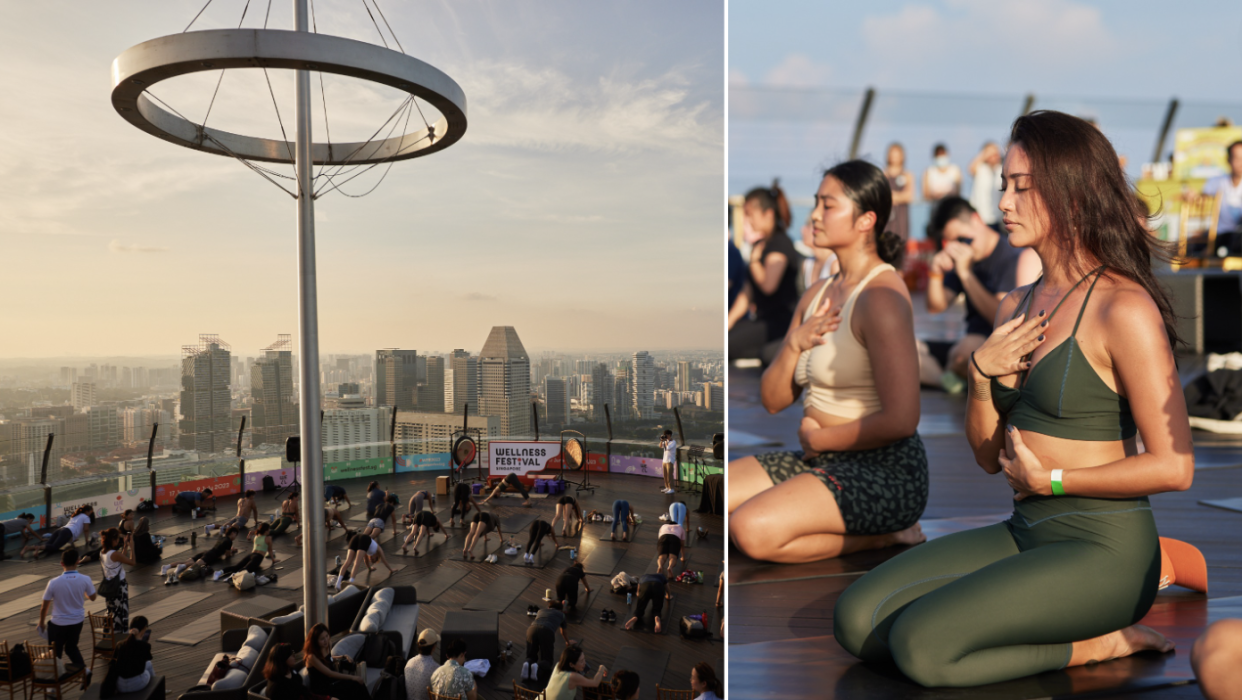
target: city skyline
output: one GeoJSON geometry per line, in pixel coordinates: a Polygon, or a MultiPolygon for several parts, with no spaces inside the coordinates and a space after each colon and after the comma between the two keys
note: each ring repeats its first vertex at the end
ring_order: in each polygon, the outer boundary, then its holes
{"type": "MultiPolygon", "coordinates": [[[[367,353],[378,347],[424,347],[431,328],[444,348],[480,346],[479,331],[505,323],[525,328],[532,348],[591,349],[612,346],[723,346],[723,209],[720,205],[724,135],[723,8],[710,5],[593,7],[564,2],[537,11],[520,5],[447,4],[394,7],[386,19],[413,54],[446,72],[461,85],[468,101],[469,127],[462,141],[440,155],[396,165],[373,195],[358,201],[332,194],[317,201],[321,351],[367,353]]],[[[0,6],[0,58],[17,69],[0,74],[0,86],[27,99],[0,104],[10,154],[0,168],[11,186],[0,194],[0,230],[9,258],[21,261],[0,284],[7,298],[43,284],[54,267],[60,281],[34,305],[13,307],[8,322],[25,332],[6,335],[0,358],[68,356],[90,337],[94,356],[142,356],[208,329],[228,337],[240,353],[255,354],[276,333],[297,329],[293,206],[285,196],[232,160],[179,149],[133,129],[111,109],[107,74],[113,58],[134,44],[182,30],[201,4],[123,2],[54,14],[61,51],[33,63],[48,34],[21,28],[48,27],[55,9],[34,3],[0,6]]],[[[263,78],[240,71],[225,78],[210,120],[219,128],[266,136],[279,131],[263,78]]],[[[327,77],[333,139],[366,137],[400,99],[380,88],[327,77]]],[[[159,97],[201,120],[218,76],[201,73],[152,88],[159,97]]],[[[326,1],[318,10],[318,30],[377,44],[379,39],[361,8],[326,1]]],[[[239,9],[210,6],[194,30],[237,25],[239,9]]],[[[273,70],[271,80],[283,112],[291,111],[292,76],[273,70]]],[[[379,180],[378,169],[345,189],[356,195],[379,180]]],[[[272,10],[270,27],[288,29],[288,7],[272,10]]],[[[250,13],[245,27],[262,25],[260,13],[250,13]]]]}

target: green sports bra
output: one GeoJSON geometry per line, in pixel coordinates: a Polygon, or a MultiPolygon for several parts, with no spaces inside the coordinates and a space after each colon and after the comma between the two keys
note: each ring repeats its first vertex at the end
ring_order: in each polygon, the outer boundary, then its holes
{"type": "MultiPolygon", "coordinates": [[[[1086,359],[1075,337],[1085,309],[1095,285],[1105,268],[1100,267],[1084,276],[1067,292],[1048,317],[1049,322],[1070,294],[1092,274],[1096,275],[1088,290],[1070,336],[1024,373],[1017,388],[1006,386],[994,378],[990,381],[994,406],[1011,424],[1020,429],[1061,438],[1088,441],[1115,441],[1133,437],[1137,431],[1128,400],[1109,388],[1086,359]]],[[[1037,281],[1031,287],[1015,312],[1014,318],[1029,307],[1037,281]]]]}

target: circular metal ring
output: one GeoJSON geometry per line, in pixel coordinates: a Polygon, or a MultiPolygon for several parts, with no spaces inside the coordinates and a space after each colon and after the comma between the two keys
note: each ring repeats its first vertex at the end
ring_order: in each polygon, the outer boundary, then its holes
{"type": "Polygon", "coordinates": [[[451,456],[454,465],[458,467],[467,467],[474,461],[477,455],[477,446],[474,440],[468,436],[460,436],[454,443],[451,456]]]}
{"type": "Polygon", "coordinates": [[[367,43],[328,35],[284,30],[230,29],[189,32],[154,39],[131,47],[115,59],[112,66],[112,104],[119,114],[136,127],[177,145],[226,156],[233,155],[255,161],[293,163],[294,143],[246,136],[197,125],[156,105],[143,92],[162,80],[193,73],[226,68],[273,68],[317,71],[362,79],[386,85],[423,99],[440,111],[442,118],[429,128],[380,141],[310,145],[312,161],[318,165],[368,164],[424,156],[445,149],[463,137],[467,124],[465,95],[459,85],[439,69],[405,54],[367,43]]]}

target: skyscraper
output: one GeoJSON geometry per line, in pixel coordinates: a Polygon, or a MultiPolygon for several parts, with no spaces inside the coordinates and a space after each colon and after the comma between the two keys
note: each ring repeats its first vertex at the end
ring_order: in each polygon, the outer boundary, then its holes
{"type": "Polygon", "coordinates": [[[375,394],[377,406],[394,406],[404,409],[412,409],[416,406],[417,370],[417,350],[404,350],[390,348],[376,351],[375,394]]]}
{"type": "Polygon", "coordinates": [[[264,349],[265,355],[257,359],[252,367],[250,380],[252,403],[251,423],[252,431],[251,445],[283,445],[286,438],[298,434],[300,425],[298,399],[293,389],[292,344],[290,334],[278,335],[277,342],[264,349]]]}
{"type": "Polygon", "coordinates": [[[444,391],[445,375],[445,362],[443,357],[439,356],[425,357],[426,372],[425,377],[418,387],[418,411],[425,413],[445,413],[444,391]]]}
{"type": "Polygon", "coordinates": [[[646,351],[639,351],[633,354],[633,371],[632,394],[634,416],[639,419],[655,418],[654,405],[655,376],[656,372],[653,357],[646,351]]]}
{"type": "Polygon", "coordinates": [[[493,327],[478,359],[479,373],[479,416],[499,416],[502,435],[508,437],[526,436],[531,433],[530,382],[530,363],[529,358],[514,328],[510,326],[493,327]]]}
{"type": "Polygon", "coordinates": [[[453,411],[458,414],[463,410],[463,406],[469,404],[469,415],[479,415],[478,394],[478,358],[470,356],[469,352],[459,349],[454,349],[450,355],[450,361],[453,371],[453,388],[454,392],[453,411]]]}
{"type": "Polygon", "coordinates": [[[375,407],[376,408],[325,409],[321,436],[325,464],[356,460],[381,458],[387,456],[391,408],[375,407]]]}
{"type": "Polygon", "coordinates": [[[182,418],[179,423],[180,447],[201,452],[220,452],[228,449],[235,441],[231,428],[231,395],[229,387],[231,348],[215,334],[200,334],[198,345],[183,346],[181,374],[182,389],[180,402],[182,418]]]}
{"type": "Polygon", "coordinates": [[[567,384],[564,378],[548,376],[544,378],[545,385],[546,407],[545,418],[549,424],[569,424],[570,400],[567,384]]]}
{"type": "Polygon", "coordinates": [[[717,383],[705,383],[701,386],[704,398],[704,405],[708,410],[718,412],[723,412],[724,408],[724,388],[723,384],[717,383]]]}
{"type": "Polygon", "coordinates": [[[675,387],[677,391],[684,392],[691,391],[691,378],[690,363],[687,361],[679,361],[677,364],[677,370],[675,387]]]}
{"type": "Polygon", "coordinates": [[[613,376],[606,364],[598,363],[592,369],[592,419],[601,422],[604,418],[604,404],[615,406],[613,394],[614,385],[613,376]]]}
{"type": "Polygon", "coordinates": [[[96,383],[87,381],[81,381],[72,383],[71,394],[71,401],[74,409],[79,410],[96,405],[96,383]]]}

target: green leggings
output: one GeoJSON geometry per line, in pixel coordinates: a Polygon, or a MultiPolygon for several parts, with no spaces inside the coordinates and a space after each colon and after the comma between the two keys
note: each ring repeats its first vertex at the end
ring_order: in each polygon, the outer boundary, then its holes
{"type": "Polygon", "coordinates": [[[834,613],[834,635],[843,648],[867,662],[890,659],[911,679],[926,687],[965,687],[1005,681],[1067,666],[1073,642],[1092,638],[1132,625],[1145,615],[1157,594],[1161,560],[1157,534],[1148,499],[1099,499],[1064,496],[1029,498],[1017,503],[1010,521],[947,536],[922,544],[880,565],[849,587],[839,598],[834,613]]]}

